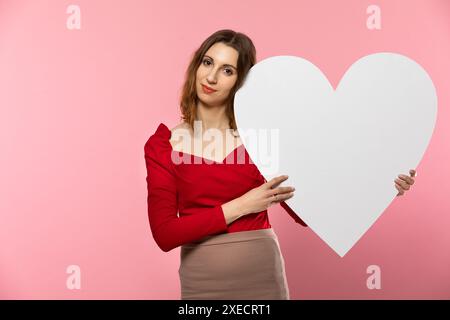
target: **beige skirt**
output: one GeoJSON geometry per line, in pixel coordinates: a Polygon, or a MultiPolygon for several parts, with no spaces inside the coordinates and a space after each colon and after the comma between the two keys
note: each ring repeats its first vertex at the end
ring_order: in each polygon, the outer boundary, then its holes
{"type": "Polygon", "coordinates": [[[280,250],[278,239],[273,228],[220,234],[207,237],[197,242],[181,245],[179,274],[181,286],[181,300],[195,299],[206,300],[210,299],[219,300],[225,299],[236,300],[266,299],[281,300],[289,300],[289,291],[286,278],[284,260],[280,250]]]}

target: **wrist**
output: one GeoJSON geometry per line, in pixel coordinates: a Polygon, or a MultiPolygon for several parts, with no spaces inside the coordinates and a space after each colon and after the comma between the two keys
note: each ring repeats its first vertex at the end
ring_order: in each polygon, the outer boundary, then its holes
{"type": "Polygon", "coordinates": [[[240,198],[236,198],[226,203],[222,204],[222,209],[224,213],[225,217],[226,223],[229,224],[246,214],[243,204],[243,200],[240,198]]]}
{"type": "Polygon", "coordinates": [[[234,202],[235,200],[235,207],[238,214],[238,217],[243,216],[248,214],[247,209],[245,205],[245,201],[243,197],[239,197],[233,200],[234,202]]]}

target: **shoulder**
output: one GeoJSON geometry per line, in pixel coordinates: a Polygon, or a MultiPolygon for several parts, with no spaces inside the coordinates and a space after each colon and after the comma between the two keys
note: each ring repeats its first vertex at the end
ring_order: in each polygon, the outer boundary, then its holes
{"type": "Polygon", "coordinates": [[[185,129],[189,130],[189,124],[185,122],[181,122],[174,127],[169,130],[172,132],[172,133],[177,130],[180,129],[185,129]]]}
{"type": "Polygon", "coordinates": [[[161,152],[170,149],[170,145],[169,141],[171,137],[171,132],[167,126],[163,123],[160,123],[155,131],[148,139],[144,146],[144,150],[146,155],[156,155],[161,152]]]}
{"type": "Polygon", "coordinates": [[[169,127],[163,123],[160,123],[154,133],[150,136],[145,144],[144,149],[146,157],[163,160],[167,160],[170,156],[173,149],[174,151],[173,145],[177,143],[178,140],[173,141],[173,139],[179,139],[178,135],[181,134],[183,135],[190,132],[190,128],[189,124],[185,122],[181,122],[171,129],[167,128],[169,127]]]}
{"type": "Polygon", "coordinates": [[[175,149],[179,142],[180,136],[184,137],[188,135],[192,138],[192,132],[191,128],[189,124],[185,122],[181,122],[171,129],[170,128],[171,133],[171,137],[169,140],[170,145],[171,143],[172,149],[175,149]]]}
{"type": "Polygon", "coordinates": [[[171,157],[172,149],[171,145],[169,141],[171,137],[171,131],[164,123],[160,123],[154,133],[150,136],[145,144],[144,148],[145,158],[147,169],[150,173],[160,172],[163,170],[172,174],[175,174],[171,157]]]}

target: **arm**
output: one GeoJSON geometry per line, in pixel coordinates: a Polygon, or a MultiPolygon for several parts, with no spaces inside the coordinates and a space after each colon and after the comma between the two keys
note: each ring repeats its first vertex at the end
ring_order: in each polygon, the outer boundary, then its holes
{"type": "MultiPolygon", "coordinates": [[[[162,251],[167,252],[183,244],[195,241],[210,235],[227,231],[227,222],[221,205],[213,207],[206,207],[198,208],[195,215],[177,217],[178,205],[176,183],[175,178],[170,170],[169,158],[165,159],[163,154],[155,148],[152,143],[147,143],[144,149],[147,172],[147,185],[148,195],[147,199],[148,209],[148,217],[152,234],[154,239],[162,251]]],[[[228,215],[235,215],[236,211],[233,208],[228,215]]]]}

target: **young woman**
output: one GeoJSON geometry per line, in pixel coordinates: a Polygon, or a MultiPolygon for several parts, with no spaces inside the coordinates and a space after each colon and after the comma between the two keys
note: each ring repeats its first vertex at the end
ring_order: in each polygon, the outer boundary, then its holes
{"type": "MultiPolygon", "coordinates": [[[[181,245],[179,273],[182,299],[289,299],[289,291],[286,279],[284,262],[277,237],[269,222],[267,209],[278,202],[298,224],[307,226],[283,201],[292,197],[294,188],[287,186],[278,186],[288,178],[282,175],[266,181],[249,157],[237,133],[233,104],[235,92],[241,87],[249,70],[256,62],[256,50],[251,40],[246,35],[230,30],[220,30],[208,37],[194,54],[188,68],[180,102],[182,117],[182,122],[171,130],[162,122],[144,146],[147,171],[148,203],[148,214],[152,235],[158,246],[166,252],[181,245]],[[213,157],[203,157],[208,146],[206,137],[209,131],[219,132],[221,137],[215,141],[231,141],[217,145],[213,157]],[[183,144],[178,143],[177,136],[183,136],[183,144]]],[[[401,195],[414,183],[414,179],[402,174],[395,184],[401,195]]]]}

